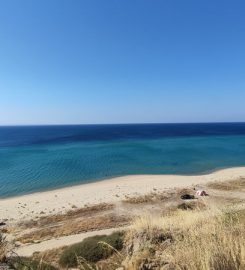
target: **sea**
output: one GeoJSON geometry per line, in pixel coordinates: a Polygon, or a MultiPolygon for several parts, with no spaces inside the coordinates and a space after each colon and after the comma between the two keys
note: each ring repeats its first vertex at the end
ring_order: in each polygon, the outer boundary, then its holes
{"type": "Polygon", "coordinates": [[[198,124],[129,124],[107,125],[65,125],[43,126],[0,126],[0,198],[8,197],[86,183],[93,182],[120,176],[142,174],[178,174],[185,175],[204,174],[219,169],[238,166],[245,166],[245,123],[202,123],[198,124]]]}

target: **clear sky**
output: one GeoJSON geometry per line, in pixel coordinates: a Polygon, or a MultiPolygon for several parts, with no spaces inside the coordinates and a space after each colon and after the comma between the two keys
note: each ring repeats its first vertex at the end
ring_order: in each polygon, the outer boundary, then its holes
{"type": "Polygon", "coordinates": [[[0,0],[0,124],[61,124],[163,122],[245,121],[245,1],[219,0],[72,0],[0,0]]]}

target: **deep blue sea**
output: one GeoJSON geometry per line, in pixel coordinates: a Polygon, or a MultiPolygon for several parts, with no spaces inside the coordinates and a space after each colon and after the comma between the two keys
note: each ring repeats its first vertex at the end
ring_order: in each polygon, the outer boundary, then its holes
{"type": "Polygon", "coordinates": [[[199,174],[222,168],[237,166],[245,166],[245,123],[218,123],[213,124],[143,124],[121,125],[87,125],[65,126],[30,126],[0,127],[0,197],[11,196],[72,185],[95,181],[112,177],[133,174],[199,174]]]}

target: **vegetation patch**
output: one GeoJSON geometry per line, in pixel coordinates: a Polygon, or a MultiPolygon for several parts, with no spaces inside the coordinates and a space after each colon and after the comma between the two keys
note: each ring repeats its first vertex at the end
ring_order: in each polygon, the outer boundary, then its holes
{"type": "Polygon", "coordinates": [[[3,262],[5,262],[7,253],[7,242],[5,238],[1,232],[0,234],[0,263],[3,262]]]}
{"type": "Polygon", "coordinates": [[[15,258],[12,258],[10,261],[10,266],[17,270],[57,270],[59,269],[55,267],[47,263],[46,263],[41,260],[40,261],[32,260],[31,258],[19,257],[15,258]]]}
{"type": "Polygon", "coordinates": [[[128,225],[129,221],[128,217],[123,216],[109,215],[104,215],[106,216],[101,216],[76,219],[77,220],[71,220],[67,219],[66,222],[58,223],[51,227],[46,227],[39,229],[33,231],[22,235],[18,240],[23,243],[29,243],[46,240],[51,238],[65,236],[73,234],[83,233],[84,232],[97,230],[113,228],[128,225]]]}
{"type": "Polygon", "coordinates": [[[123,201],[124,203],[135,204],[154,203],[161,202],[165,202],[171,199],[175,196],[176,198],[176,192],[172,191],[167,191],[169,192],[152,192],[148,194],[140,196],[135,196],[133,197],[129,196],[125,196],[125,198],[123,201]]]}
{"type": "Polygon", "coordinates": [[[50,224],[56,224],[56,223],[82,217],[87,217],[106,211],[112,210],[114,208],[114,204],[102,203],[98,204],[81,208],[75,210],[71,210],[66,213],[62,214],[53,215],[47,216],[42,217],[36,220],[32,220],[23,222],[19,224],[20,227],[24,229],[26,228],[30,229],[31,228],[47,226],[47,225],[50,226],[50,224]]]}
{"type": "Polygon", "coordinates": [[[221,182],[218,181],[212,182],[207,185],[209,188],[221,190],[226,191],[238,190],[243,189],[245,188],[245,178],[239,178],[239,179],[227,181],[221,182]]]}
{"type": "Polygon", "coordinates": [[[58,262],[60,257],[63,252],[67,247],[60,247],[62,248],[57,248],[49,250],[42,252],[35,252],[32,257],[34,261],[40,261],[42,260],[48,263],[48,264],[52,264],[54,266],[58,269],[60,268],[58,262]]]}
{"type": "Polygon", "coordinates": [[[116,232],[108,236],[104,235],[91,237],[85,239],[80,243],[71,246],[64,250],[64,251],[61,255],[59,262],[62,267],[76,267],[80,261],[86,261],[90,263],[94,263],[99,261],[99,260],[107,258],[111,255],[116,251],[123,249],[123,232],[116,232]]]}
{"type": "Polygon", "coordinates": [[[238,270],[245,269],[245,228],[244,224],[245,220],[245,210],[241,210],[229,209],[224,212],[217,209],[213,210],[197,211],[178,211],[175,215],[156,218],[148,217],[143,217],[136,220],[131,229],[126,236],[125,243],[127,252],[126,269],[136,270],[141,269],[159,269],[164,265],[164,269],[193,270],[199,269],[208,270],[238,270]],[[153,238],[156,231],[166,233],[170,230],[171,238],[156,243],[146,240],[153,238]]]}
{"type": "Polygon", "coordinates": [[[186,210],[202,210],[206,209],[206,204],[202,201],[193,201],[189,202],[184,202],[178,205],[177,208],[177,209],[186,210]]]}

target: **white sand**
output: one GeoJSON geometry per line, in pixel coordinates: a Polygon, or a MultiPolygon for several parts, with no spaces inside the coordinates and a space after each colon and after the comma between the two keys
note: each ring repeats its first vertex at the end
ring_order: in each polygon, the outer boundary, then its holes
{"type": "Polygon", "coordinates": [[[238,167],[217,171],[207,175],[189,176],[167,175],[136,175],[120,177],[93,183],[75,186],[49,191],[30,194],[22,196],[9,198],[0,200],[0,215],[1,219],[7,219],[14,222],[16,221],[59,213],[72,209],[72,206],[81,207],[88,205],[96,204],[104,202],[106,203],[118,201],[125,198],[126,194],[128,196],[142,195],[156,190],[159,191],[170,188],[175,188],[204,184],[210,181],[223,181],[245,177],[245,167],[238,167]]]}

